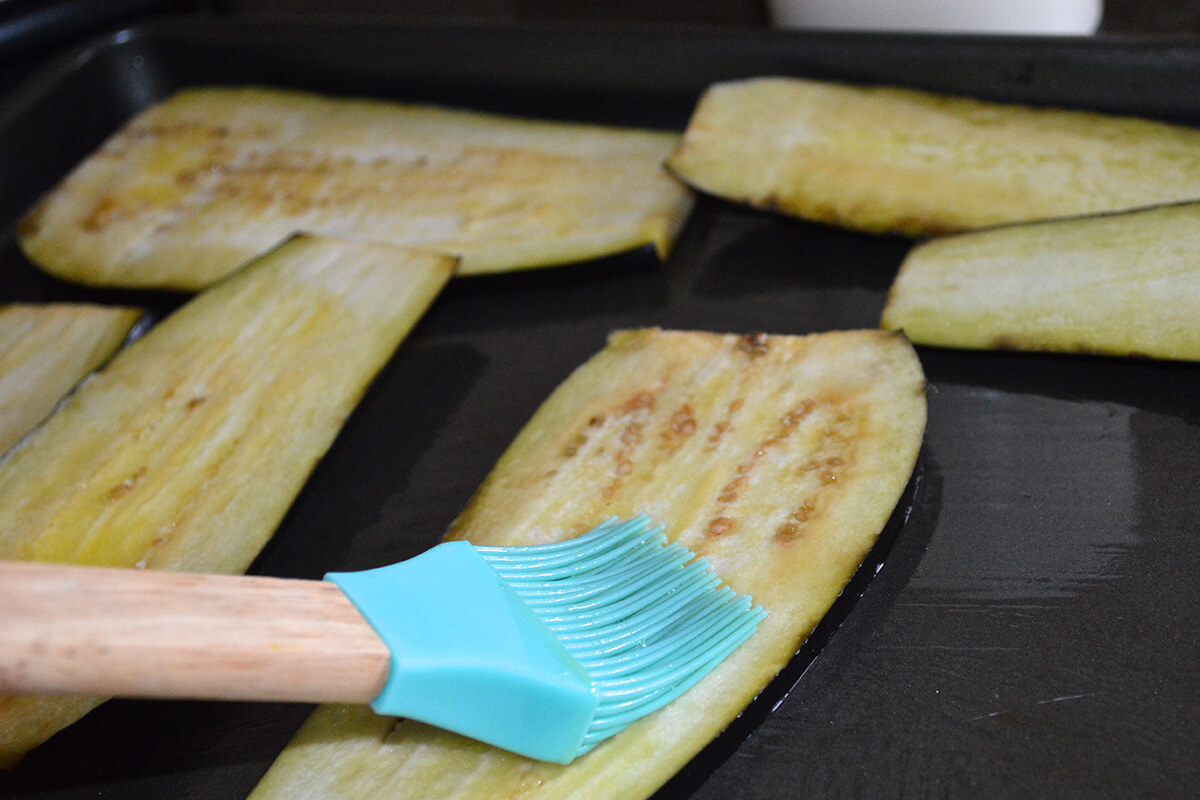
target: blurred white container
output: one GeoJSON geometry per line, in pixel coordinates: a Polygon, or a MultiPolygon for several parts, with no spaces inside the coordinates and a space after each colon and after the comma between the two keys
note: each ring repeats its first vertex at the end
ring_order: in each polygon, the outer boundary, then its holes
{"type": "Polygon", "coordinates": [[[1104,9],[1102,0],[767,0],[772,24],[779,27],[854,30],[872,30],[913,32],[1087,35],[1096,32],[1104,9]]]}

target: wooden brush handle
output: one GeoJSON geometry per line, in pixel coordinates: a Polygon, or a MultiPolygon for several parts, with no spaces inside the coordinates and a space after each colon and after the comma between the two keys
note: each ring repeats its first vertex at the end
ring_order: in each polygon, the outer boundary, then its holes
{"type": "Polygon", "coordinates": [[[367,702],[377,695],[386,680],[390,658],[388,649],[337,586],[324,581],[195,574],[0,561],[0,695],[19,693],[89,694],[107,696],[319,702],[367,702]]]}

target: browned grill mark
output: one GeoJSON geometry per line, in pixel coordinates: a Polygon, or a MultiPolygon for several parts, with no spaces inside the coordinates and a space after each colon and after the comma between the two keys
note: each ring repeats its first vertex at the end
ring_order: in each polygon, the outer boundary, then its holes
{"type": "Polygon", "coordinates": [[[820,501],[825,489],[836,483],[849,463],[855,435],[849,428],[857,422],[854,415],[844,404],[826,403],[833,413],[833,419],[822,427],[821,444],[817,452],[800,466],[798,472],[800,476],[816,473],[817,486],[812,494],[799,506],[791,512],[777,528],[773,537],[776,542],[786,544],[802,537],[806,528],[820,513],[820,501]]]}
{"type": "Polygon", "coordinates": [[[129,494],[138,484],[147,472],[147,468],[143,466],[109,490],[108,497],[111,500],[118,500],[129,494]]]}
{"type": "Polygon", "coordinates": [[[769,335],[763,332],[742,335],[737,344],[737,349],[752,358],[756,358],[765,355],[769,352],[769,335]]]}
{"type": "MultiPolygon", "coordinates": [[[[233,127],[210,124],[200,119],[163,123],[148,121],[132,126],[106,143],[102,152],[106,158],[127,158],[130,152],[178,142],[186,144],[194,158],[190,167],[182,168],[170,176],[185,196],[178,205],[189,218],[206,214],[210,208],[223,202],[239,203],[250,213],[272,213],[281,217],[296,219],[332,208],[340,208],[379,198],[419,191],[431,173],[448,170],[442,181],[459,180],[468,190],[470,179],[457,174],[464,170],[493,172],[503,167],[514,174],[524,174],[524,153],[473,147],[453,158],[432,160],[424,154],[399,158],[383,155],[361,158],[355,155],[331,153],[321,148],[267,146],[233,149],[239,143],[268,142],[279,133],[272,126],[244,124],[233,127]]],[[[102,208],[93,213],[90,226],[95,231],[140,211],[136,204],[119,218],[102,208]]]]}
{"type": "Polygon", "coordinates": [[[47,207],[48,202],[48,198],[43,198],[36,203],[19,221],[17,227],[17,233],[20,238],[30,238],[37,235],[40,231],[47,207]]]}
{"type": "Polygon", "coordinates": [[[784,542],[789,542],[796,538],[800,532],[800,525],[788,519],[778,527],[774,536],[777,541],[784,542]]]}
{"type": "Polygon", "coordinates": [[[1015,337],[1005,334],[1001,334],[994,337],[989,344],[988,348],[996,350],[1018,351],[1022,349],[1022,343],[1015,337]]]}
{"type": "Polygon", "coordinates": [[[654,407],[656,400],[654,393],[644,390],[635,394],[620,407],[621,413],[625,415],[631,414],[637,411],[651,409],[654,407]]]}
{"type": "Polygon", "coordinates": [[[686,436],[690,435],[696,431],[696,422],[693,409],[690,404],[685,404],[673,414],[671,420],[671,426],[673,431],[681,435],[686,436]]]}
{"type": "Polygon", "coordinates": [[[587,442],[589,437],[584,433],[578,433],[571,439],[563,449],[561,455],[565,458],[573,458],[587,442]]]}
{"type": "Polygon", "coordinates": [[[138,569],[145,569],[151,566],[157,559],[160,553],[166,546],[170,544],[172,539],[171,535],[168,533],[159,536],[149,543],[143,555],[133,566],[138,569]]]}
{"type": "Polygon", "coordinates": [[[677,447],[686,439],[693,435],[696,431],[698,426],[695,416],[695,411],[690,403],[685,403],[673,412],[661,436],[663,446],[669,449],[677,447]]]}
{"type": "Polygon", "coordinates": [[[846,463],[843,459],[837,456],[831,456],[823,461],[820,466],[822,471],[820,477],[822,483],[829,484],[836,481],[841,468],[846,463]]]}
{"type": "Polygon", "coordinates": [[[817,406],[816,400],[811,399],[806,399],[796,408],[788,412],[783,419],[785,426],[790,428],[796,426],[810,415],[817,406]]]}
{"type": "MultiPolygon", "coordinates": [[[[637,417],[644,411],[651,411],[657,403],[656,395],[647,389],[636,393],[617,408],[619,416],[628,417],[616,438],[620,446],[613,454],[613,479],[602,492],[602,496],[605,501],[611,500],[624,485],[626,478],[633,473],[635,466],[632,456],[634,451],[641,445],[645,437],[645,421],[637,417]]],[[[603,415],[597,415],[591,419],[603,421],[603,415]]]]}
{"type": "Polygon", "coordinates": [[[707,442],[707,449],[711,450],[716,446],[733,424],[733,418],[736,414],[744,405],[744,398],[737,398],[728,405],[724,418],[714,425],[712,433],[709,436],[707,442]]]}
{"type": "Polygon", "coordinates": [[[722,438],[729,428],[731,423],[727,420],[724,420],[714,425],[713,433],[710,435],[708,441],[710,449],[714,445],[722,438]]]}
{"type": "MultiPolygon", "coordinates": [[[[296,217],[313,210],[352,204],[370,196],[383,196],[397,191],[397,181],[409,180],[407,172],[436,170],[441,167],[453,169],[472,160],[465,155],[441,164],[433,163],[425,154],[404,160],[379,155],[368,161],[349,155],[333,155],[319,151],[298,149],[276,149],[262,153],[253,151],[238,160],[221,144],[213,144],[210,149],[212,160],[205,166],[182,171],[176,175],[176,182],[190,188],[207,172],[221,179],[208,188],[214,198],[236,199],[256,208],[279,207],[281,213],[296,217]],[[346,179],[343,183],[329,183],[328,179],[336,174],[346,179]]],[[[496,159],[505,154],[484,151],[473,155],[475,162],[484,157],[496,159]]]]}
{"type": "Polygon", "coordinates": [[[812,498],[806,500],[796,509],[790,513],[784,522],[780,524],[775,533],[775,539],[780,542],[786,543],[798,538],[815,511],[815,504],[812,498]]]}
{"type": "MultiPolygon", "coordinates": [[[[197,120],[180,120],[170,123],[143,121],[129,126],[122,132],[121,137],[139,141],[155,139],[175,138],[198,135],[203,138],[222,139],[230,137],[234,132],[226,123],[212,124],[197,120]]],[[[259,137],[266,135],[267,131],[263,128],[257,132],[259,137]]],[[[245,137],[245,132],[238,132],[241,136],[245,137]]]]}
{"type": "Polygon", "coordinates": [[[711,520],[706,531],[706,535],[710,537],[719,537],[725,535],[735,527],[734,521],[730,517],[720,516],[711,520]]]}
{"type": "Polygon", "coordinates": [[[748,461],[743,462],[736,467],[737,477],[723,488],[717,500],[724,504],[732,503],[737,499],[738,491],[747,481],[756,464],[772,449],[776,448],[788,438],[796,426],[811,412],[815,405],[812,401],[806,401],[801,406],[790,411],[781,418],[780,427],[775,434],[763,442],[748,461]]]}
{"type": "Polygon", "coordinates": [[[645,423],[631,419],[623,428],[620,434],[619,439],[620,443],[627,448],[637,447],[643,440],[644,436],[643,432],[645,423]]]}
{"type": "MultiPolygon", "coordinates": [[[[748,473],[748,470],[725,485],[718,496],[718,502],[725,505],[733,503],[738,498],[738,493],[746,481],[748,473]]],[[[740,467],[738,471],[742,471],[740,467]]]]}
{"type": "Polygon", "coordinates": [[[630,421],[623,429],[619,437],[622,446],[614,454],[613,479],[604,491],[603,495],[606,500],[610,500],[624,484],[624,479],[634,472],[634,464],[631,458],[631,451],[639,445],[643,438],[642,431],[644,424],[637,421],[630,421]]]}
{"type": "Polygon", "coordinates": [[[132,210],[118,201],[110,195],[106,195],[98,200],[89,213],[81,222],[81,227],[88,232],[99,232],[110,225],[132,216],[132,210]]]}
{"type": "MultiPolygon", "coordinates": [[[[742,490],[748,482],[757,465],[771,450],[780,446],[789,438],[800,423],[809,417],[819,404],[814,399],[807,399],[781,417],[776,431],[758,447],[750,458],[735,467],[735,476],[722,487],[716,499],[718,505],[722,510],[737,501],[742,490]]],[[[721,513],[711,521],[705,534],[712,537],[726,535],[734,526],[732,518],[721,513]]],[[[793,522],[792,528],[787,528],[788,522],[784,523],[783,529],[788,536],[796,536],[799,532],[798,521],[789,516],[789,521],[793,522]]],[[[741,407],[742,402],[739,398],[730,405],[730,413],[741,407]]]]}

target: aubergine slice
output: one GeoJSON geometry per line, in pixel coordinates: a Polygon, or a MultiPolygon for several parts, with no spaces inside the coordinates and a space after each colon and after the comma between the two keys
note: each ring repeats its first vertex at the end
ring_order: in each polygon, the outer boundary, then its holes
{"type": "Polygon", "coordinates": [[[796,336],[737,335],[646,329],[618,332],[552,394],[521,431],[449,531],[447,537],[494,545],[533,544],[577,535],[607,516],[646,513],[665,524],[669,535],[709,559],[718,576],[765,607],[769,617],[740,649],[675,702],[642,719],[567,766],[532,761],[424,725],[377,716],[363,706],[320,706],[257,786],[253,800],[299,797],[356,800],[370,797],[477,800],[505,797],[635,800],[650,795],[729,723],[789,660],[835,600],[888,521],[912,474],[925,427],[925,382],[915,353],[903,336],[878,330],[796,336]]]}
{"type": "Polygon", "coordinates": [[[1195,361],[1200,359],[1200,203],[1187,203],[1128,212],[1009,226],[935,239],[913,248],[897,273],[882,315],[881,327],[904,331],[914,343],[952,348],[1048,351],[1195,361]]]}
{"type": "MultiPolygon", "coordinates": [[[[123,350],[78,389],[49,418],[0,461],[0,558],[218,573],[243,572],[264,545],[369,384],[453,272],[454,260],[442,255],[306,236],[296,237],[181,307],[123,350]]],[[[0,698],[0,764],[13,765],[29,750],[100,703],[101,698],[11,696],[0,698]]]]}
{"type": "Polygon", "coordinates": [[[887,86],[860,86],[803,79],[760,78],[714,84],[702,95],[678,148],[668,159],[669,168],[694,188],[735,201],[815,221],[867,232],[925,236],[1014,222],[1113,211],[1200,199],[1200,130],[1137,118],[991,102],[887,86]]]}
{"type": "Polygon", "coordinates": [[[440,250],[461,256],[460,273],[467,274],[557,265],[648,246],[665,255],[691,207],[691,192],[662,169],[662,162],[678,140],[678,133],[525,119],[446,108],[327,96],[279,89],[203,87],[183,91],[138,114],[45,196],[19,225],[18,240],[26,255],[44,270],[63,279],[92,285],[200,289],[297,231],[440,250]]]}
{"type": "Polygon", "coordinates": [[[0,306],[0,455],[5,452],[49,414],[60,400],[82,379],[106,361],[122,344],[142,315],[140,309],[84,303],[13,303],[0,306]]]}

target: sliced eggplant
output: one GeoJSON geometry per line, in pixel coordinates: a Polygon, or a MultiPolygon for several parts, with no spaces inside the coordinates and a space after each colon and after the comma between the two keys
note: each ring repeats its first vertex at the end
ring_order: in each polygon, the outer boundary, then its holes
{"type": "Polygon", "coordinates": [[[107,360],[122,344],[142,315],[140,309],[81,303],[14,303],[0,307],[0,454],[4,453],[52,411],[57,403],[82,379],[107,360]]]}
{"type": "Polygon", "coordinates": [[[669,536],[708,558],[718,576],[762,605],[769,616],[742,647],[678,700],[620,732],[568,766],[534,762],[421,724],[380,717],[363,707],[319,707],[251,795],[256,800],[302,797],[360,800],[370,797],[475,800],[503,797],[635,800],[652,794],[727,725],[787,663],[838,596],[888,521],[913,472],[925,425],[925,383],[915,352],[902,336],[878,330],[804,336],[744,336],[646,329],[620,332],[554,392],[516,437],[447,536],[492,545],[529,544],[576,536],[607,516],[646,513],[665,524],[669,536]]]}
{"type": "Polygon", "coordinates": [[[199,88],[183,91],[137,115],[45,197],[21,222],[18,240],[27,256],[44,270],[63,279],[92,285],[200,289],[298,231],[441,250],[459,256],[464,274],[558,265],[651,245],[665,255],[691,207],[691,193],[661,167],[678,138],[678,133],[530,120],[446,108],[331,97],[293,91],[252,88],[199,88]]]}
{"type": "MultiPolygon", "coordinates": [[[[201,293],[123,350],[78,389],[45,422],[0,461],[0,558],[217,573],[243,572],[264,545],[369,384],[453,272],[454,259],[436,254],[304,236],[291,240],[208,291],[201,293]]],[[[0,763],[11,765],[32,748],[100,703],[103,698],[0,697],[0,763]]]]}
{"type": "Polygon", "coordinates": [[[1080,111],[1005,104],[888,86],[860,86],[803,79],[762,78],[714,84],[703,95],[676,150],[667,161],[670,168],[693,187],[732,200],[815,221],[867,232],[924,236],[1021,221],[1122,210],[1200,198],[1200,130],[1150,120],[1080,111]]]}
{"type": "Polygon", "coordinates": [[[882,315],[882,328],[904,331],[914,343],[952,348],[1048,351],[1200,361],[1200,203],[1189,203],[1129,212],[1002,227],[931,240],[912,249],[897,274],[882,315]]]}

